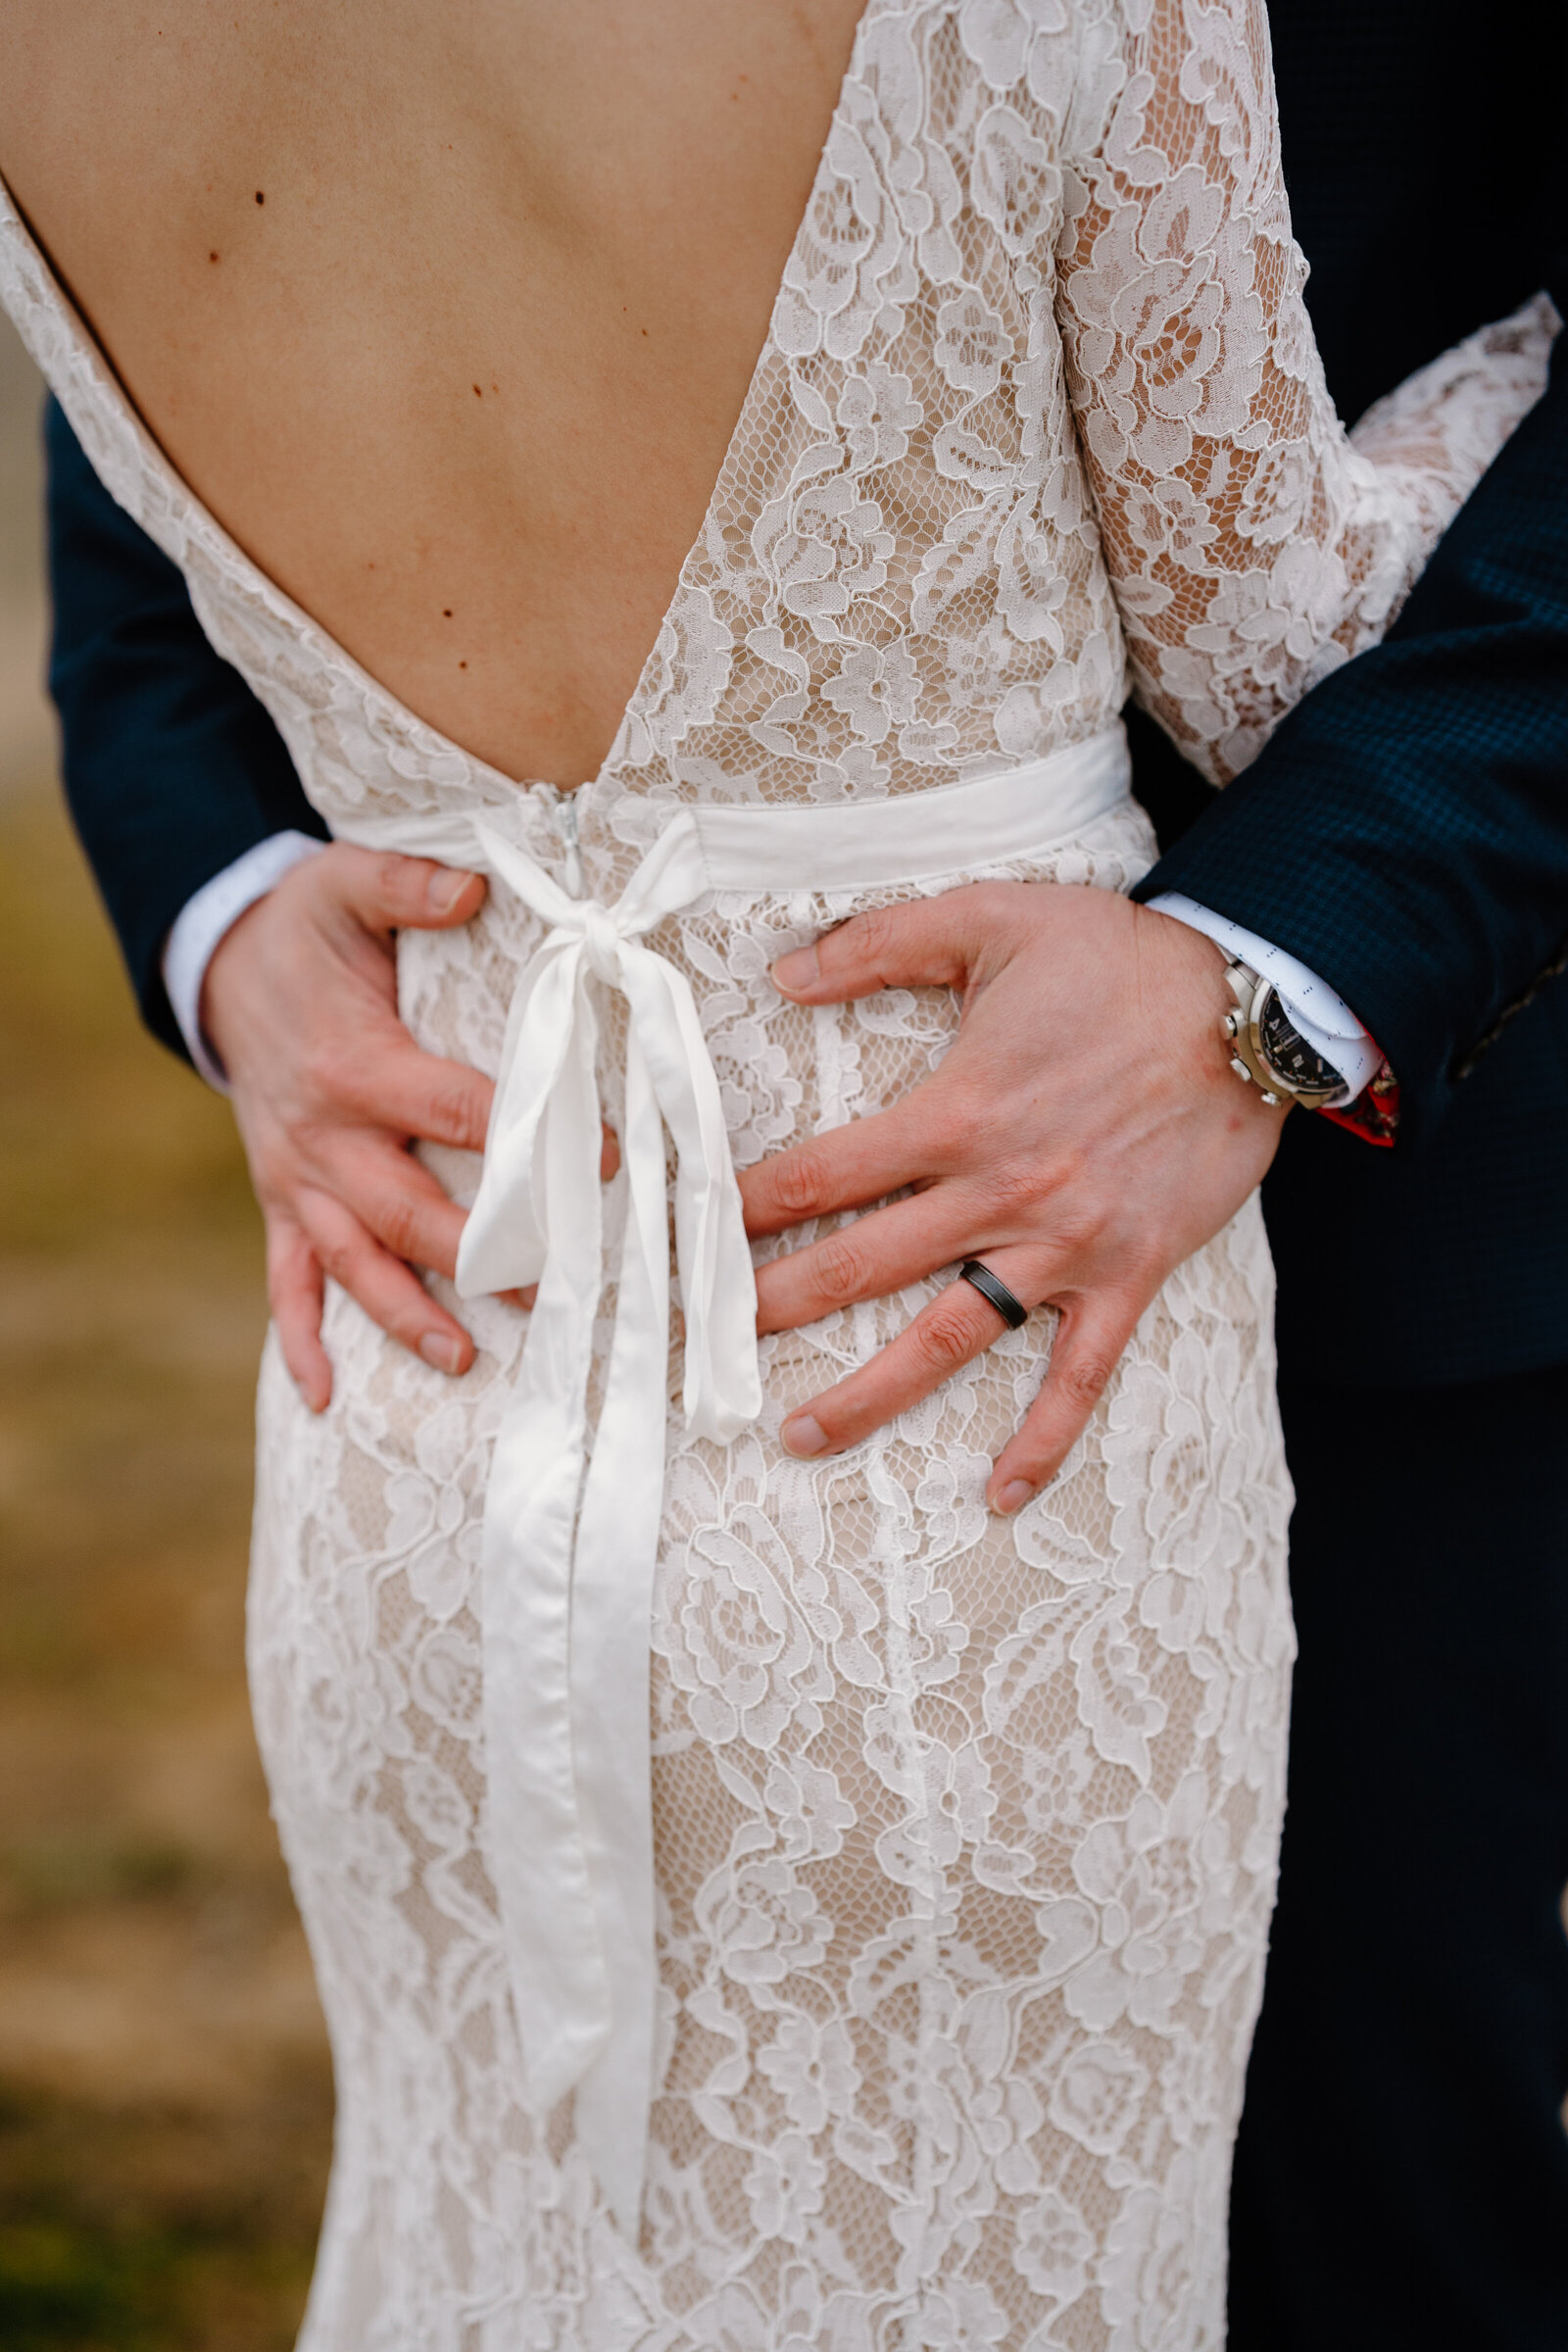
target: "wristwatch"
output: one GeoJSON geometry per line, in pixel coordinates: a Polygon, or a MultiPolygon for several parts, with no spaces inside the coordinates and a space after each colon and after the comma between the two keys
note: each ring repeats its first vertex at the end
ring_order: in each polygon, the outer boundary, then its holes
{"type": "Polygon", "coordinates": [[[1226,978],[1237,1008],[1222,1019],[1222,1031],[1231,1048],[1231,1067],[1243,1081],[1259,1085],[1263,1102],[1294,1102],[1310,1110],[1324,1107],[1345,1095],[1347,1085],[1340,1071],[1301,1038],[1285,1011],[1274,983],[1238,958],[1230,958],[1226,978]]]}

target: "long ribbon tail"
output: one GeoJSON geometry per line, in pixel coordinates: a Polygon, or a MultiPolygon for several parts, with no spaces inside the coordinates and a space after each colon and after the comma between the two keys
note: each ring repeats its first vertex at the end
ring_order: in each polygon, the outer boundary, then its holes
{"type": "Polygon", "coordinates": [[[520,977],[510,1009],[479,1190],[464,1230],[458,1255],[457,1289],[466,1298],[531,1284],[540,1277],[546,1254],[538,1139],[546,1108],[557,1091],[582,994],[580,910],[526,853],[482,822],[474,827],[489,868],[535,911],[554,926],[520,977]]]}
{"type": "Polygon", "coordinates": [[[572,1046],[573,1023],[581,990],[581,940],[554,932],[531,960],[514,991],[496,1087],[479,1188],[460,1240],[455,1284],[462,1298],[483,1296],[536,1282],[542,1273],[547,1254],[540,1134],[572,1046]]]}
{"type": "Polygon", "coordinates": [[[682,1299],[686,1323],[684,1403],[689,1426],[700,1435],[726,1444],[760,1414],[761,1398],[756,1335],[757,1286],[717,1081],[689,984],[671,964],[636,941],[625,941],[621,953],[623,984],[658,1102],[677,1149],[675,1218],[682,1299]]]}
{"type": "Polygon", "coordinates": [[[571,1680],[579,1788],[612,2018],[608,2041],[577,2089],[576,2132],[623,2233],[635,2244],[641,2206],[656,2031],[657,1966],[650,1753],[649,1662],[653,1589],[663,1504],[667,1405],[669,1266],[664,1147],[661,1118],[635,1029],[627,1039],[624,1153],[628,1177],[627,1219],[618,1272],[615,1335],[579,1525],[573,1598],[571,1680]]]}
{"type": "Polygon", "coordinates": [[[629,1196],[613,1342],[594,1455],[585,1484],[586,1392],[601,1273],[597,1096],[582,912],[522,851],[484,830],[490,867],[557,929],[531,964],[512,1010],[481,1191],[465,1235],[462,1288],[504,1288],[543,1257],[539,1294],[515,1395],[499,1437],[485,1528],[486,1726],[494,1853],[508,1958],[533,2099],[546,2108],[575,2087],[577,2132],[622,2231],[635,2238],[645,2168],[657,2000],[648,1690],[650,1613],[663,1504],[669,1273],[663,1117],[677,1149],[676,1226],[687,1326],[685,1402],[690,1427],[724,1442],[760,1410],[755,1284],[717,1083],[688,982],[634,936],[701,887],[695,828],[676,820],[616,911],[618,976],[630,1008],[623,1147],[629,1196]]]}
{"type": "Polygon", "coordinates": [[[595,1077],[596,1024],[579,968],[557,1078],[537,1124],[550,1247],[514,1393],[498,1434],[486,1503],[483,1557],[485,1646],[484,1715],[492,1862],[530,2098],[546,2111],[577,2083],[604,2045],[611,2024],[611,1997],[578,1802],[570,1685],[573,1531],[585,1460],[586,1393],[601,1278],[600,1117],[595,1077]]]}

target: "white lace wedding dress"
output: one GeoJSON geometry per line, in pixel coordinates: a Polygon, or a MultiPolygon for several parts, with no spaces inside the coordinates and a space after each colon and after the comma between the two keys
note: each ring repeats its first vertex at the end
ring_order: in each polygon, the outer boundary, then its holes
{"type": "MultiPolygon", "coordinates": [[[[263,1371],[251,1648],[258,1726],[337,2058],[339,2132],[307,2352],[1185,2352],[1222,2342],[1226,2182],[1274,1886],[1292,1642],[1283,1559],[1289,1495],[1272,1400],[1271,1273],[1255,1201],[1165,1285],[1065,1472],[1014,1524],[982,1509],[984,1471],[1041,1381],[1053,1325],[1043,1312],[870,1444],[813,1465],[782,1454],[779,1418],[890,1337],[932,1285],[762,1345],[760,1414],[686,1418],[654,1373],[663,1486],[657,1564],[595,1552],[626,1585],[638,1674],[652,1649],[650,1939],[605,1926],[642,1868],[635,1837],[594,1811],[599,1747],[647,1759],[646,1717],[584,1686],[563,1614],[533,1655],[503,1609],[530,1579],[485,1492],[516,1424],[527,1319],[490,1298],[471,1307],[479,1362],[449,1385],[329,1296],[335,1401],[313,1421],[270,1345],[263,1371]],[[516,1700],[555,1670],[573,1676],[562,1822],[496,1793],[516,1700]],[[563,1857],[588,1860],[583,1981],[569,1968],[571,1909],[522,1899],[563,1857]],[[645,1980],[659,2011],[651,2077],[604,2067],[645,1980]]],[[[1129,683],[1220,781],[1321,673],[1381,634],[1445,523],[1543,387],[1555,316],[1544,301],[1427,370],[1346,439],[1322,387],[1282,189],[1264,20],[1253,0],[870,0],[761,356],[705,521],[605,768],[576,796],[573,851],[552,790],[512,784],[407,712],[261,574],[172,473],[8,203],[0,211],[0,291],[109,488],[183,567],[205,628],[276,716],[314,803],[356,839],[492,841],[496,889],[469,931],[402,941],[402,1008],[421,1043],[496,1070],[519,978],[573,941],[568,1021],[600,1015],[599,1079],[613,1118],[630,1116],[625,984],[671,970],[689,985],[701,1037],[682,1049],[737,1164],[889,1102],[932,1067],[956,1025],[947,997],[897,992],[814,1014],[779,1002],[769,958],[856,908],[992,872],[1123,890],[1152,855],[1116,737],[1129,683]],[[792,865],[660,900],[641,964],[606,910],[688,811],[697,842],[780,807],[799,810],[792,865]],[[829,855],[843,811],[906,850],[868,883],[829,855]],[[961,828],[987,788],[1012,829],[961,828]]],[[[591,1432],[632,1273],[574,1304],[591,1432]]],[[[723,1304],[681,1228],[687,1333],[723,1304]]],[[[432,1152],[442,1177],[472,1200],[477,1165],[432,1152]]],[[[602,1512],[622,1465],[593,1450],[602,1512]]],[[[592,1438],[566,1431],[572,1482],[592,1438]]]]}

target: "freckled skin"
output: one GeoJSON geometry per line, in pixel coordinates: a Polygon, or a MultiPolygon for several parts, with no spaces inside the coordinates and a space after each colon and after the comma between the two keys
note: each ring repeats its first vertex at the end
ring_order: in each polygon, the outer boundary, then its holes
{"type": "Polygon", "coordinates": [[[749,379],[826,131],[863,0],[475,0],[459,12],[422,0],[282,0],[232,23],[202,0],[168,0],[156,24],[126,0],[0,0],[0,172],[171,459],[255,560],[413,710],[510,775],[576,784],[599,768],[698,529],[749,379]]]}

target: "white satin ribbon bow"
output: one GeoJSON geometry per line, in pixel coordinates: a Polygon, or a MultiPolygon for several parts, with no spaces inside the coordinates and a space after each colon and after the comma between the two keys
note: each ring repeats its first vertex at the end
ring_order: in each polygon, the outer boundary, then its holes
{"type": "Polygon", "coordinates": [[[685,1332],[684,1409],[690,1431],[726,1444],[760,1411],[755,1279],[715,1074],[687,979],[643,942],[657,922],[713,890],[846,892],[971,872],[1070,842],[1127,798],[1129,763],[1121,726],[1003,775],[877,802],[809,808],[704,804],[675,812],[613,906],[568,895],[486,808],[351,817],[336,830],[364,846],[483,867],[551,927],[518,980],[510,1012],[479,1190],[459,1248],[458,1288],[466,1297],[539,1284],[516,1383],[497,1435],[485,1511],[482,1591],[488,1844],[531,2102],[545,2110],[575,2088],[575,2132],[623,2232],[636,2239],[651,2098],[657,1980],[649,1726],[650,1609],[662,1511],[667,1433],[669,1258],[665,1127],[675,1146],[674,1224],[685,1332]],[[590,1460],[586,1397],[604,1278],[596,1019],[590,977],[622,994],[629,1011],[621,1151],[628,1190],[613,1336],[590,1460]]]}
{"type": "Polygon", "coordinates": [[[676,1147],[675,1224],[686,1339],[683,1407],[691,1431],[725,1444],[760,1412],[755,1278],[717,1083],[686,977],[643,944],[642,934],[706,888],[694,822],[682,813],[667,828],[613,907],[568,897],[527,853],[482,821],[475,828],[489,870],[553,928],[521,978],[511,1008],[480,1187],[459,1249],[458,1289],[466,1297],[539,1283],[516,1390],[498,1435],[484,1533],[485,1724],[490,1840],[533,2100],[546,2109],[576,2086],[576,2131],[622,2227],[635,2235],[652,2077],[655,1981],[648,1674],[650,1607],[665,1479],[669,1282],[665,1125],[676,1147]],[[629,1009],[622,1153],[629,1187],[613,1340],[586,1482],[586,1402],[595,1319],[603,1284],[597,1025],[589,975],[624,995],[629,1009]]]}

